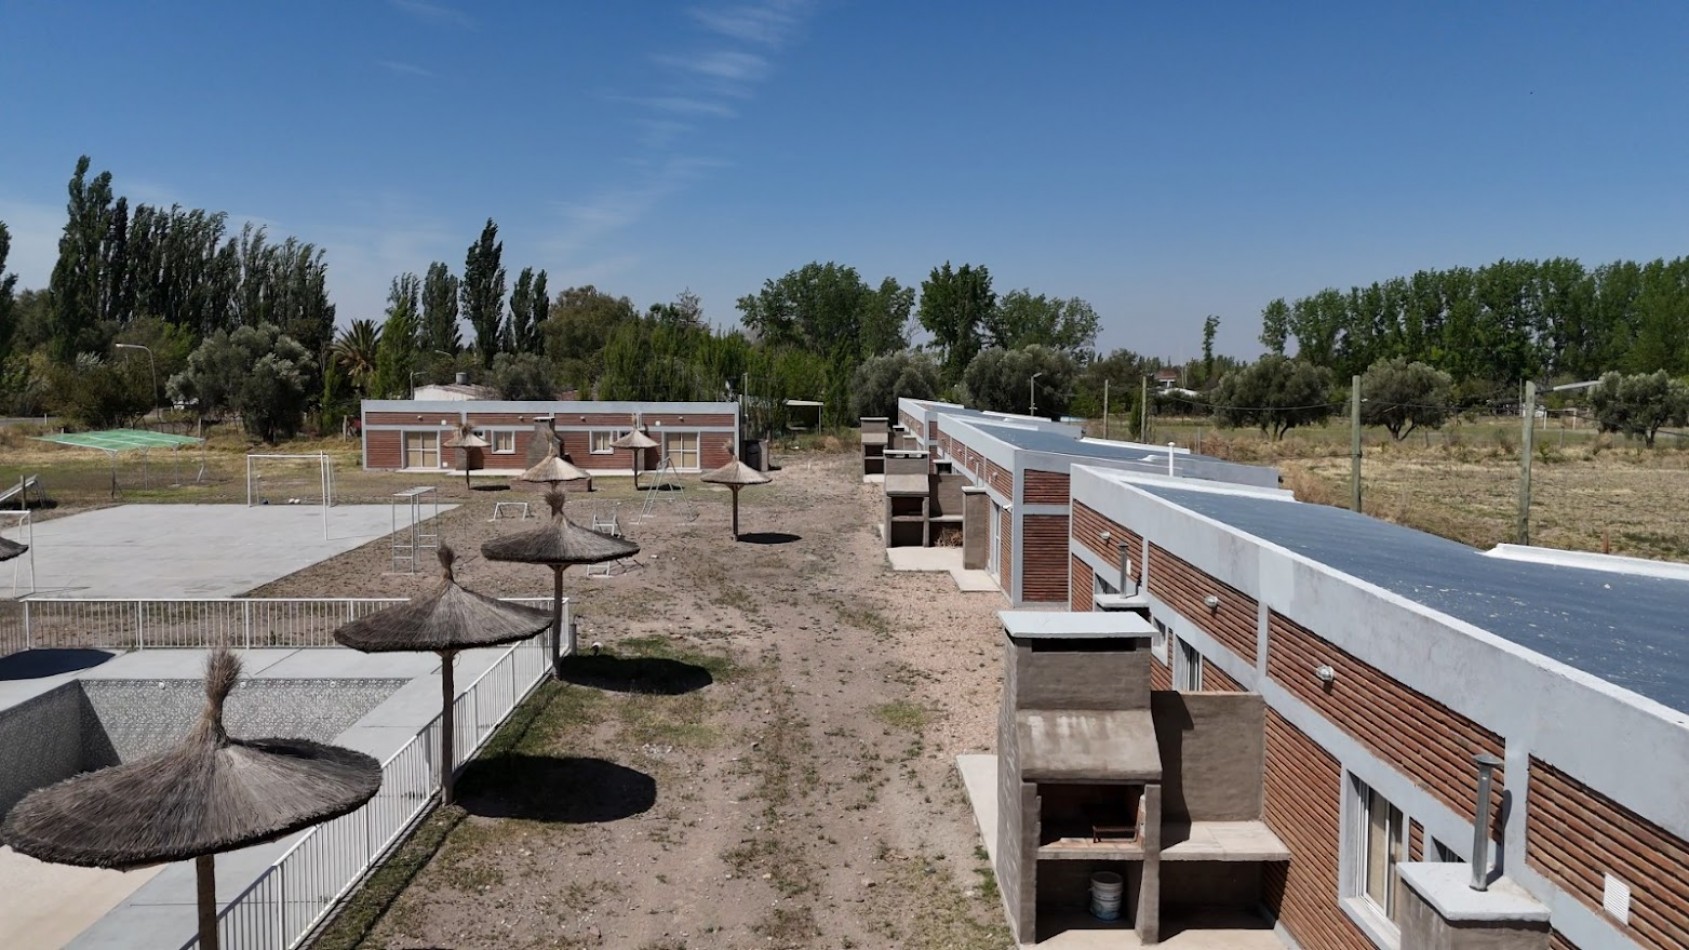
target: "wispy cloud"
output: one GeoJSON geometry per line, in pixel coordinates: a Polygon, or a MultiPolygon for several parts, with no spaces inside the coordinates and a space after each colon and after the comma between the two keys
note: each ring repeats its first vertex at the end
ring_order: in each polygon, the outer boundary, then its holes
{"type": "Polygon", "coordinates": [[[431,71],[419,65],[400,61],[388,60],[377,60],[377,65],[395,74],[425,77],[430,77],[434,75],[431,71]]]}
{"type": "Polygon", "coordinates": [[[558,203],[555,230],[541,243],[549,258],[565,262],[564,273],[597,273],[633,266],[625,257],[604,256],[607,238],[640,226],[660,204],[729,162],[700,155],[684,146],[685,139],[719,121],[738,118],[743,107],[775,73],[775,54],[795,36],[811,6],[808,0],[766,0],[760,3],[699,7],[687,12],[701,30],[691,51],[652,50],[647,58],[660,67],[650,91],[606,96],[630,108],[625,120],[638,131],[639,155],[627,160],[624,182],[593,191],[585,199],[558,203]],[[580,257],[596,257],[597,263],[583,262],[580,257]]]}
{"type": "Polygon", "coordinates": [[[757,5],[744,5],[720,8],[695,8],[689,11],[692,18],[709,31],[734,40],[777,48],[785,44],[797,29],[810,4],[801,0],[776,1],[757,5]]]}
{"type": "Polygon", "coordinates": [[[476,21],[466,13],[447,5],[426,0],[389,0],[389,4],[396,9],[419,20],[466,29],[476,28],[476,21]]]}

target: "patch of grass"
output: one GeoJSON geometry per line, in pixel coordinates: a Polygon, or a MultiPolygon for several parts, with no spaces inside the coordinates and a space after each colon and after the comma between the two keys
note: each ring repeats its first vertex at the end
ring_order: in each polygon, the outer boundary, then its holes
{"type": "Polygon", "coordinates": [[[899,700],[874,707],[872,711],[875,716],[890,727],[917,733],[921,732],[930,721],[931,714],[923,705],[905,700],[899,700]]]}
{"type": "Polygon", "coordinates": [[[417,874],[429,864],[453,830],[466,816],[462,810],[454,807],[437,810],[420,824],[350,897],[311,944],[312,950],[354,950],[362,944],[380,921],[390,910],[397,916],[401,911],[397,903],[417,874]]]}

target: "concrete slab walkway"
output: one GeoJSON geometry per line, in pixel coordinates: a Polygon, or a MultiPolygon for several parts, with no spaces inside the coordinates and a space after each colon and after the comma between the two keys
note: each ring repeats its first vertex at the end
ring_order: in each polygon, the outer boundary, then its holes
{"type": "MultiPolygon", "coordinates": [[[[34,525],[34,551],[38,596],[66,595],[87,598],[232,597],[392,533],[392,513],[387,505],[348,505],[329,508],[327,540],[322,509],[314,506],[172,505],[122,505],[39,522],[34,525]]],[[[440,505],[442,513],[456,506],[440,505]]]]}
{"type": "Polygon", "coordinates": [[[962,592],[1001,592],[998,583],[987,571],[963,568],[962,548],[958,547],[887,547],[886,556],[893,571],[924,572],[948,572],[962,592]]]}

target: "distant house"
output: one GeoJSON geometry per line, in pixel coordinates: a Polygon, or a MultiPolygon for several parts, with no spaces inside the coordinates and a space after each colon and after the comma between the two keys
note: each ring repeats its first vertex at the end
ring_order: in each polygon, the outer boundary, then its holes
{"type": "Polygon", "coordinates": [[[1181,373],[1176,369],[1161,369],[1156,371],[1154,379],[1157,387],[1163,390],[1168,390],[1177,386],[1179,382],[1181,373]]]}
{"type": "Polygon", "coordinates": [[[422,401],[458,401],[495,400],[500,397],[499,391],[493,387],[471,384],[464,382],[442,384],[429,384],[416,387],[412,399],[422,401]]]}

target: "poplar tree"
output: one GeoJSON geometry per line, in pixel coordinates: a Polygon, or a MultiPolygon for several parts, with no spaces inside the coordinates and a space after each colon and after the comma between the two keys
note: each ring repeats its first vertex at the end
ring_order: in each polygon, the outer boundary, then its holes
{"type": "Polygon", "coordinates": [[[503,317],[506,272],[501,263],[503,243],[497,240],[497,224],[489,217],[478,240],[468,247],[461,287],[462,309],[470,324],[475,336],[474,344],[483,367],[490,368],[499,348],[503,317]]]}
{"type": "Polygon", "coordinates": [[[433,262],[424,277],[421,295],[422,318],[421,349],[442,352],[455,356],[462,348],[461,334],[458,326],[459,304],[459,281],[445,262],[433,262]]]}

